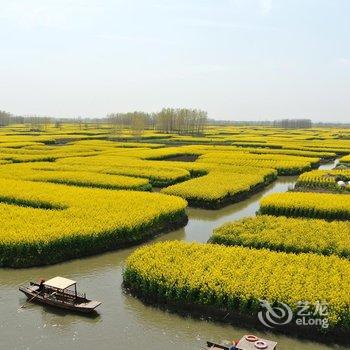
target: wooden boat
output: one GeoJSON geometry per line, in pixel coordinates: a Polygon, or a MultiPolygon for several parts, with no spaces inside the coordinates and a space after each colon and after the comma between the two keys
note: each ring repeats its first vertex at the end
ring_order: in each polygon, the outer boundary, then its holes
{"type": "Polygon", "coordinates": [[[28,285],[19,287],[19,290],[25,294],[29,301],[53,306],[74,311],[85,313],[89,313],[95,310],[102,302],[87,299],[85,294],[79,293],[77,291],[76,281],[57,276],[47,281],[42,280],[38,283],[32,282],[28,285]],[[74,287],[73,290],[68,288],[74,287]]]}
{"type": "Polygon", "coordinates": [[[233,349],[238,350],[276,350],[277,342],[265,339],[259,338],[254,335],[245,335],[238,341],[233,341],[231,345],[226,345],[214,343],[210,341],[207,341],[207,348],[211,350],[229,350],[233,349]]]}
{"type": "Polygon", "coordinates": [[[225,345],[218,344],[213,342],[207,341],[207,348],[213,350],[230,350],[230,347],[225,345]]]}

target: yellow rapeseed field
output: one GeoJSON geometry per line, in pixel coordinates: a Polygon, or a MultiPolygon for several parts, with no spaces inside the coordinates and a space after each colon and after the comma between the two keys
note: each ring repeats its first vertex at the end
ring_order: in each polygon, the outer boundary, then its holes
{"type": "Polygon", "coordinates": [[[350,163],[350,155],[349,155],[342,157],[340,160],[341,163],[350,163]]]}
{"type": "Polygon", "coordinates": [[[283,216],[275,217],[277,216],[258,215],[260,216],[246,218],[236,221],[227,223],[216,229],[209,242],[227,245],[237,245],[258,248],[268,248],[273,250],[300,253],[301,252],[310,252],[327,255],[335,254],[343,257],[350,258],[350,221],[334,221],[330,222],[318,219],[294,218],[288,218],[283,216]]]}
{"type": "Polygon", "coordinates": [[[332,327],[336,326],[349,328],[350,306],[350,262],[335,256],[326,257],[314,254],[300,254],[272,252],[264,249],[258,250],[242,247],[229,247],[213,244],[188,243],[177,241],[154,244],[137,249],[127,260],[124,275],[124,284],[134,292],[144,297],[164,301],[176,302],[180,305],[188,304],[207,306],[213,306],[234,313],[240,311],[246,313],[256,313],[259,309],[259,299],[264,299],[272,302],[283,302],[287,304],[295,311],[299,301],[306,300],[312,304],[318,301],[325,301],[329,304],[328,313],[328,319],[332,327]]]}
{"type": "Polygon", "coordinates": [[[165,165],[161,166],[153,167],[151,162],[138,159],[134,157],[103,155],[99,156],[93,157],[75,157],[62,159],[56,163],[59,166],[74,166],[75,169],[83,167],[98,167],[98,171],[108,174],[117,175],[122,175],[148,178],[154,186],[163,186],[187,179],[190,177],[190,173],[184,169],[165,165]]]}
{"type": "Polygon", "coordinates": [[[29,163],[8,164],[7,166],[0,167],[0,178],[7,179],[18,179],[30,181],[45,182],[58,183],[79,186],[118,189],[150,190],[151,186],[148,179],[116,175],[112,175],[96,172],[94,168],[82,168],[86,170],[82,170],[77,168],[62,167],[62,168],[56,166],[56,163],[49,163],[41,162],[29,163]]]}
{"type": "Polygon", "coordinates": [[[350,196],[346,194],[308,193],[298,192],[288,192],[284,193],[278,193],[272,194],[262,199],[260,203],[260,211],[262,214],[307,217],[336,220],[350,220],[350,196]]]}
{"type": "MultiPolygon", "coordinates": [[[[267,170],[262,174],[255,170],[255,173],[249,173],[249,167],[245,173],[234,173],[217,170],[218,171],[213,170],[207,175],[170,186],[162,190],[163,193],[179,196],[184,198],[192,205],[197,205],[206,207],[210,207],[236,201],[241,200],[243,195],[247,195],[255,189],[259,185],[266,184],[276,177],[276,174],[274,170],[267,170]]],[[[241,170],[245,170],[243,166],[241,170]]]]}
{"type": "Polygon", "coordinates": [[[350,169],[336,169],[334,170],[316,170],[309,172],[304,173],[299,176],[296,184],[296,188],[302,189],[304,188],[318,190],[326,190],[335,191],[350,190],[350,185],[346,183],[350,180],[350,169]],[[346,184],[344,188],[338,185],[338,181],[342,181],[346,184]]]}
{"type": "Polygon", "coordinates": [[[115,191],[74,187],[62,185],[24,181],[0,179],[0,220],[1,224],[0,237],[0,266],[18,266],[49,263],[118,247],[127,243],[136,242],[151,236],[165,229],[177,226],[184,223],[186,216],[184,210],[187,204],[183,199],[154,193],[130,191],[115,191]]]}
{"type": "Polygon", "coordinates": [[[319,162],[319,158],[310,158],[276,154],[252,154],[225,152],[210,152],[200,156],[198,161],[236,166],[246,166],[257,167],[272,168],[277,170],[279,175],[294,175],[311,169],[311,167],[319,162]]]}
{"type": "MultiPolygon", "coordinates": [[[[0,266],[22,266],[45,264],[116,248],[148,238],[157,233],[182,225],[186,222],[185,208],[187,199],[191,205],[214,208],[242,199],[271,182],[279,175],[299,174],[317,166],[321,158],[327,159],[350,154],[349,131],[340,129],[317,128],[304,130],[288,130],[270,127],[208,126],[202,135],[182,135],[161,133],[155,130],[144,130],[136,137],[128,127],[121,130],[107,124],[99,125],[76,125],[63,123],[58,127],[48,125],[33,128],[29,125],[14,125],[0,128],[0,236],[0,266]],[[163,194],[138,192],[152,189],[161,186],[163,194]]],[[[294,200],[273,206],[274,214],[317,216],[329,219],[348,219],[348,209],[341,207],[348,200],[343,198],[329,199],[318,197],[309,197],[300,202],[294,200]]]]}

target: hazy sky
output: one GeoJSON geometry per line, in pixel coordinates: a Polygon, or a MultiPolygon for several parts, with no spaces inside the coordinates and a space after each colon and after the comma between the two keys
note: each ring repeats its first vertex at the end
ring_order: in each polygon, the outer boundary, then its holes
{"type": "Polygon", "coordinates": [[[189,107],[206,109],[211,117],[218,119],[269,119],[283,117],[310,117],[315,120],[350,122],[350,0],[152,0],[7,0],[0,0],[0,109],[19,114],[34,114],[60,116],[102,116],[110,112],[135,110],[156,111],[163,107],[189,107]]]}

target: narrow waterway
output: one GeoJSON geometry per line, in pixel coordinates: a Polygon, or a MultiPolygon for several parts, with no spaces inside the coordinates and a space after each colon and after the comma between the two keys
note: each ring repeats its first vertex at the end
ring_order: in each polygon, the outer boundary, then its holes
{"type": "MultiPolygon", "coordinates": [[[[150,350],[179,349],[192,350],[202,348],[207,339],[217,340],[238,338],[244,334],[252,332],[248,329],[233,327],[229,325],[183,317],[143,305],[140,301],[124,293],[121,287],[123,263],[129,254],[136,248],[132,248],[83,259],[79,259],[47,267],[15,270],[11,269],[0,269],[0,349],[97,349],[102,350],[107,349],[150,350]],[[38,277],[48,278],[58,274],[78,281],[79,287],[91,297],[102,301],[98,317],[87,317],[29,303],[24,309],[18,309],[26,300],[18,291],[18,285],[38,277]]],[[[283,192],[294,185],[296,177],[282,177],[261,192],[244,201],[216,211],[188,208],[189,224],[181,229],[159,237],[151,242],[166,240],[181,240],[207,242],[214,228],[228,221],[255,214],[259,207],[259,200],[265,195],[275,192],[283,192]]],[[[344,347],[334,347],[274,334],[261,334],[259,335],[279,341],[279,350],[300,350],[347,349],[344,347]]],[[[323,169],[332,168],[334,163],[322,165],[323,169]]]]}

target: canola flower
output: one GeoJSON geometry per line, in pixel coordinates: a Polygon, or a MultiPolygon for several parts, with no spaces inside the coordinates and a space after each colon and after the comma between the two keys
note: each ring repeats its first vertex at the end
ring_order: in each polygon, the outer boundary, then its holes
{"type": "Polygon", "coordinates": [[[111,175],[88,172],[81,171],[79,172],[57,171],[47,172],[48,173],[41,172],[38,174],[34,174],[28,177],[28,180],[71,185],[89,187],[94,187],[110,189],[127,189],[143,191],[144,190],[151,190],[151,186],[147,179],[138,178],[116,175],[111,175]]]}
{"type": "Polygon", "coordinates": [[[298,178],[296,185],[296,188],[301,189],[305,188],[318,190],[341,191],[346,189],[350,191],[350,187],[349,185],[343,188],[338,185],[338,181],[343,181],[347,182],[350,181],[350,169],[343,169],[341,170],[335,169],[333,170],[316,170],[302,174],[298,178]]]}
{"type": "Polygon", "coordinates": [[[350,221],[334,221],[330,222],[318,219],[294,218],[288,218],[283,216],[275,217],[277,216],[258,215],[260,216],[246,218],[236,221],[227,223],[215,229],[209,241],[213,243],[228,245],[236,245],[255,248],[267,248],[272,250],[299,253],[302,252],[310,252],[325,255],[329,255],[333,254],[350,259],[350,221]]]}
{"type": "Polygon", "coordinates": [[[5,167],[0,167],[0,178],[13,179],[20,179],[30,181],[43,182],[47,182],[70,185],[77,186],[92,187],[112,189],[148,190],[151,190],[151,186],[148,179],[116,175],[110,175],[86,170],[84,171],[77,169],[73,170],[68,168],[63,170],[56,170],[55,166],[47,167],[46,163],[41,162],[36,165],[30,163],[10,164],[5,167]]]}
{"type": "MultiPolygon", "coordinates": [[[[268,183],[276,178],[275,170],[269,168],[245,167],[205,163],[191,162],[144,160],[136,158],[136,155],[146,151],[142,149],[137,151],[131,150],[134,154],[129,152],[121,156],[116,156],[105,154],[93,157],[76,157],[61,159],[52,166],[58,170],[61,170],[63,166],[77,167],[82,166],[90,170],[93,166],[97,171],[108,174],[117,174],[148,178],[153,186],[160,187],[164,187],[190,179],[191,176],[205,175],[214,171],[216,175],[220,177],[221,183],[225,181],[228,184],[234,180],[235,184],[228,185],[233,192],[238,193],[240,189],[249,190],[250,186],[264,181],[269,176],[268,183]],[[248,182],[244,178],[230,177],[229,172],[238,173],[249,173],[262,176],[263,178],[248,182]]],[[[182,153],[187,152],[191,154],[204,151],[199,148],[191,148],[186,147],[182,153]]],[[[216,180],[214,176],[208,176],[205,181],[210,182],[210,187],[214,188],[216,180]]],[[[216,199],[225,196],[224,190],[226,191],[226,195],[229,195],[226,184],[226,190],[222,188],[220,195],[216,195],[216,199]]],[[[151,152],[157,152],[161,150],[146,150],[147,157],[151,157],[151,152]]],[[[181,151],[173,150],[171,154],[177,154],[181,151]]],[[[163,155],[169,151],[162,149],[163,155]]],[[[152,157],[156,157],[154,153],[152,157]]],[[[187,185],[191,186],[191,182],[187,185]]]]}
{"type": "Polygon", "coordinates": [[[19,148],[15,147],[6,147],[0,142],[0,159],[6,160],[15,163],[38,162],[44,161],[49,162],[53,162],[58,159],[64,158],[75,157],[79,156],[82,157],[94,156],[104,151],[103,149],[99,149],[95,147],[90,147],[89,149],[78,146],[72,145],[68,145],[59,148],[39,143],[34,145],[30,144],[19,148]]]}
{"type": "Polygon", "coordinates": [[[165,230],[185,224],[186,220],[185,208],[187,203],[183,199],[156,193],[129,191],[114,191],[99,189],[84,188],[45,183],[0,179],[0,266],[24,266],[46,264],[95,253],[101,251],[119,248],[126,244],[131,244],[150,237],[165,230]]]}
{"type": "Polygon", "coordinates": [[[76,169],[80,167],[95,167],[98,171],[106,174],[131,176],[148,178],[153,186],[160,187],[166,186],[190,178],[190,173],[185,169],[168,166],[161,166],[153,167],[152,162],[138,159],[134,157],[105,155],[101,155],[93,157],[78,157],[61,159],[55,164],[58,166],[72,166],[76,169]]]}
{"type": "Polygon", "coordinates": [[[198,162],[206,162],[229,165],[236,166],[248,166],[255,167],[272,168],[277,170],[279,175],[293,175],[301,173],[301,172],[311,170],[311,166],[315,166],[319,162],[319,158],[311,158],[282,155],[266,154],[242,154],[227,152],[215,152],[211,153],[207,153],[201,156],[198,160],[198,162]]]}
{"type": "Polygon", "coordinates": [[[252,173],[236,173],[217,171],[213,170],[207,175],[193,179],[162,189],[161,193],[164,193],[179,196],[186,199],[190,204],[196,206],[214,208],[223,204],[240,200],[250,193],[260,185],[265,185],[275,179],[276,175],[275,171],[271,170],[265,172],[265,176],[252,173]]]}
{"type": "Polygon", "coordinates": [[[91,149],[91,147],[106,150],[106,149],[115,148],[156,148],[160,148],[164,147],[164,145],[159,143],[135,142],[119,142],[107,140],[94,140],[88,139],[90,140],[85,140],[75,141],[73,144],[74,148],[78,146],[79,147],[81,147],[85,149],[91,149]]]}
{"type": "Polygon", "coordinates": [[[281,154],[297,156],[309,157],[314,158],[333,159],[336,157],[336,153],[332,152],[312,151],[303,150],[283,149],[276,149],[254,148],[246,148],[250,153],[261,154],[281,154]]]}
{"type": "Polygon", "coordinates": [[[0,156],[0,157],[2,161],[6,161],[14,163],[27,162],[42,162],[46,161],[47,162],[51,162],[55,160],[56,158],[50,155],[33,155],[17,154],[19,155],[8,153],[4,153],[2,152],[0,156]]]}
{"type": "Polygon", "coordinates": [[[340,163],[350,163],[350,155],[347,155],[345,156],[340,159],[340,163]]]}
{"type": "Polygon", "coordinates": [[[140,248],[130,255],[127,261],[123,275],[124,285],[137,295],[155,302],[176,302],[180,307],[187,304],[208,307],[214,307],[231,313],[256,314],[259,309],[259,299],[264,299],[272,302],[283,302],[287,304],[295,311],[299,301],[307,300],[312,304],[320,300],[328,303],[328,319],[331,327],[350,328],[350,262],[335,256],[323,256],[307,253],[298,254],[277,252],[273,252],[263,249],[259,250],[243,247],[230,247],[214,244],[189,243],[177,241],[157,243],[140,248]]]}
{"type": "MultiPolygon", "coordinates": [[[[334,152],[345,155],[350,153],[349,131],[346,129],[313,128],[308,130],[296,130],[266,127],[222,126],[212,126],[208,125],[205,130],[203,135],[199,136],[192,136],[172,134],[163,134],[150,130],[145,130],[139,139],[150,141],[157,138],[157,142],[162,140],[168,144],[173,141],[194,144],[198,143],[212,145],[234,145],[242,147],[257,147],[267,149],[294,150],[320,152],[334,152]]],[[[26,143],[37,144],[41,143],[50,144],[77,140],[79,143],[81,138],[89,138],[86,142],[92,141],[103,142],[102,137],[108,140],[124,139],[131,143],[136,140],[128,129],[120,130],[116,134],[114,128],[107,124],[103,125],[99,128],[85,128],[83,130],[73,124],[64,124],[60,130],[51,126],[46,126],[44,131],[32,132],[24,125],[20,125],[7,127],[3,127],[0,132],[1,139],[0,143],[12,144],[18,147],[25,146],[26,143]]]]}
{"type": "Polygon", "coordinates": [[[350,196],[346,194],[310,193],[296,192],[288,192],[284,193],[278,193],[272,194],[262,199],[260,203],[260,214],[293,216],[298,217],[307,217],[334,220],[350,220],[350,196]]]}
{"type": "Polygon", "coordinates": [[[172,186],[162,190],[189,200],[191,204],[214,208],[233,201],[238,201],[276,178],[277,172],[281,175],[293,174],[308,170],[317,165],[320,158],[332,157],[335,153],[350,154],[350,141],[346,139],[350,133],[341,129],[286,130],[277,128],[217,127],[209,126],[203,136],[165,135],[147,129],[141,137],[142,142],[137,142],[129,130],[120,130],[117,135],[106,125],[100,128],[79,129],[76,125],[64,124],[60,130],[49,126],[43,131],[32,132],[22,125],[0,128],[0,135],[0,237],[0,266],[24,266],[49,263],[116,248],[142,240],[162,231],[184,224],[186,217],[184,210],[187,203],[180,198],[158,194],[132,192],[149,189],[151,185],[161,187],[172,186]],[[201,157],[194,162],[174,161],[180,155],[193,155],[201,157]],[[179,141],[189,145],[171,147],[179,141]],[[79,187],[75,186],[107,188],[105,190],[79,187]],[[132,191],[118,191],[125,188],[132,191]]]}
{"type": "MultiPolygon", "coordinates": [[[[1,142],[0,140],[0,147],[5,149],[7,150],[16,149],[33,145],[37,145],[39,143],[32,141],[21,141],[22,139],[22,137],[18,139],[15,139],[6,135],[7,136],[5,140],[5,135],[2,140],[1,142]]],[[[30,139],[32,139],[32,137],[27,138],[30,139]]]]}

